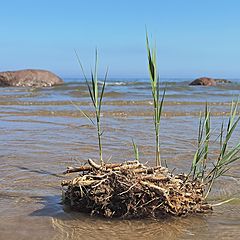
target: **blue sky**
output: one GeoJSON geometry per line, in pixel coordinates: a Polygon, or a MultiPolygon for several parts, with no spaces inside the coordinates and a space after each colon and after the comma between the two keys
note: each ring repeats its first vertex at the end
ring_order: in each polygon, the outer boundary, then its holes
{"type": "Polygon", "coordinates": [[[78,77],[80,73],[74,52],[76,48],[86,68],[88,69],[94,61],[94,48],[98,47],[100,58],[100,64],[99,68],[101,75],[105,71],[105,67],[109,66],[111,77],[145,77],[148,73],[146,62],[145,35],[145,26],[147,26],[152,41],[156,43],[158,51],[158,58],[160,74],[165,77],[193,77],[204,76],[240,78],[240,1],[236,0],[129,0],[110,0],[43,0],[39,1],[21,0],[1,1],[0,27],[1,31],[0,44],[0,71],[30,68],[48,69],[63,77],[78,77]]]}

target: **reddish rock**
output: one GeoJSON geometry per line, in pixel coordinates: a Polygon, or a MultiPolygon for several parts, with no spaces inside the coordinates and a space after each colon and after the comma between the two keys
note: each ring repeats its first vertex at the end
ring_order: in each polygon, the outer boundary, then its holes
{"type": "Polygon", "coordinates": [[[63,80],[59,77],[50,71],[42,70],[29,69],[27,70],[12,71],[0,72],[0,87],[6,87],[11,86],[18,87],[47,87],[63,83],[63,80]]]}
{"type": "Polygon", "coordinates": [[[216,81],[212,78],[205,77],[201,77],[201,78],[196,79],[189,84],[190,85],[195,85],[210,86],[216,86],[216,81]]]}

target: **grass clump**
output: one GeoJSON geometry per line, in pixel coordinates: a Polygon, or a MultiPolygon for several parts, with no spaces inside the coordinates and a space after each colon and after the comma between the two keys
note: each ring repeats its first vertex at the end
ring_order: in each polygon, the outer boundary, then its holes
{"type": "Polygon", "coordinates": [[[209,149],[210,131],[210,111],[208,110],[208,106],[206,102],[204,118],[200,113],[200,117],[198,130],[197,149],[192,162],[192,165],[190,173],[192,176],[192,180],[199,179],[200,177],[201,181],[204,177],[206,171],[206,167],[209,149]]]}
{"type": "MultiPolygon", "coordinates": [[[[62,181],[63,191],[63,201],[75,210],[105,217],[131,218],[150,217],[163,217],[171,215],[178,216],[186,215],[192,213],[207,212],[212,210],[212,205],[206,202],[207,197],[210,193],[215,180],[229,170],[230,164],[240,159],[240,143],[230,148],[229,143],[233,133],[240,119],[237,115],[238,109],[238,101],[232,104],[226,128],[224,128],[224,123],[222,123],[218,139],[220,147],[219,154],[212,166],[209,158],[211,134],[211,114],[206,102],[204,114],[200,115],[197,142],[197,149],[192,162],[189,174],[174,174],[166,168],[161,166],[159,133],[162,110],[165,94],[165,89],[161,98],[160,95],[160,86],[156,62],[156,50],[149,47],[148,36],[146,36],[148,59],[148,64],[152,89],[152,94],[154,106],[154,122],[156,141],[156,166],[153,167],[139,162],[139,155],[138,148],[132,139],[135,160],[121,163],[104,163],[102,156],[101,132],[100,123],[102,100],[104,92],[107,73],[101,90],[99,90],[99,84],[97,76],[97,51],[96,53],[94,74],[91,71],[91,82],[88,81],[85,74],[84,75],[89,92],[89,94],[95,110],[96,123],[85,114],[84,115],[97,127],[100,162],[99,164],[89,158],[86,165],[68,168],[65,173],[79,173],[72,180],[62,181]]],[[[84,72],[81,62],[79,61],[81,67],[84,72]]]]}
{"type": "Polygon", "coordinates": [[[238,124],[240,120],[240,116],[237,116],[239,101],[237,100],[236,102],[232,102],[230,113],[228,118],[227,125],[224,132],[224,125],[223,121],[222,123],[219,136],[219,143],[220,147],[219,154],[217,158],[217,159],[213,165],[213,167],[206,177],[202,177],[203,183],[204,181],[207,186],[207,191],[205,195],[205,199],[208,196],[212,188],[214,181],[218,178],[223,175],[229,170],[230,170],[230,164],[240,159],[240,142],[234,146],[229,148],[229,143],[231,139],[232,135],[238,124]]]}
{"type": "Polygon", "coordinates": [[[210,117],[210,112],[206,103],[204,118],[200,116],[198,135],[198,147],[194,156],[191,169],[189,176],[191,176],[193,180],[197,180],[201,181],[204,185],[205,190],[204,197],[206,199],[211,191],[215,180],[226,173],[230,168],[230,164],[240,159],[240,142],[234,146],[229,148],[229,143],[231,139],[232,135],[238,124],[240,120],[240,116],[237,116],[239,101],[234,102],[233,100],[231,107],[227,123],[224,129],[224,122],[222,122],[220,132],[218,138],[220,147],[218,156],[216,156],[216,161],[212,163],[213,167],[206,167],[209,163],[208,155],[209,153],[209,144],[211,132],[210,117]]]}

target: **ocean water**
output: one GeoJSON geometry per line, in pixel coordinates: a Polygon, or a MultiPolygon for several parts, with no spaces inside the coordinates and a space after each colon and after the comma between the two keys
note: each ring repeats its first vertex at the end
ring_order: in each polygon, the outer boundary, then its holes
{"type": "MultiPolygon", "coordinates": [[[[120,239],[239,239],[240,229],[240,163],[234,163],[228,174],[217,181],[209,198],[209,202],[217,203],[227,199],[234,198],[232,202],[216,207],[212,213],[207,215],[197,215],[181,218],[171,218],[163,220],[109,220],[87,216],[83,214],[71,211],[61,204],[61,181],[69,176],[61,175],[67,166],[77,166],[85,162],[89,158],[98,159],[96,131],[89,121],[81,113],[80,109],[93,116],[92,107],[85,82],[78,78],[65,79],[65,84],[55,87],[39,89],[29,88],[0,88],[0,160],[1,164],[0,179],[0,239],[120,239]]],[[[166,87],[166,100],[164,106],[160,132],[162,159],[167,162],[169,168],[177,172],[188,172],[196,149],[197,128],[200,112],[204,111],[205,103],[208,102],[211,112],[212,135],[210,160],[215,160],[218,150],[218,144],[215,140],[218,135],[221,122],[225,120],[229,111],[232,99],[236,99],[240,93],[240,80],[236,79],[230,84],[225,84],[214,87],[189,86],[190,79],[170,79],[161,80],[161,90],[166,87]]],[[[108,80],[102,108],[103,148],[103,154],[106,161],[118,162],[134,159],[132,144],[132,137],[140,149],[140,161],[154,164],[154,140],[151,91],[148,79],[119,78],[108,80]]],[[[238,126],[230,144],[236,144],[240,137],[238,126]]]]}

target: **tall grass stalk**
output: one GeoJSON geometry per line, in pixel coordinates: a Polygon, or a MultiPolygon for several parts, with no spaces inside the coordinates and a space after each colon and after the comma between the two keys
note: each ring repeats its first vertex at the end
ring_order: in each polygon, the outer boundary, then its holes
{"type": "Polygon", "coordinates": [[[100,86],[98,78],[98,74],[97,70],[98,64],[98,52],[96,48],[95,55],[95,62],[94,71],[91,70],[91,79],[89,82],[88,80],[85,73],[83,66],[78,55],[76,51],[75,52],[77,59],[82,71],[84,78],[86,82],[91,100],[94,107],[95,117],[96,121],[94,124],[94,122],[88,115],[83,112],[84,116],[88,118],[96,127],[97,131],[98,142],[99,152],[99,156],[101,165],[103,165],[104,161],[103,162],[102,147],[102,142],[101,138],[103,133],[101,129],[101,114],[102,102],[108,73],[108,69],[107,69],[105,74],[104,81],[101,88],[100,86]]]}
{"type": "Polygon", "coordinates": [[[159,75],[157,69],[156,53],[156,49],[155,47],[151,49],[149,44],[148,35],[146,32],[146,40],[148,59],[148,65],[150,78],[152,94],[153,99],[154,111],[154,126],[155,132],[156,152],[156,166],[161,166],[160,147],[160,140],[159,136],[160,128],[160,122],[161,118],[162,110],[165,94],[165,89],[162,96],[160,100],[160,82],[159,75]]]}

